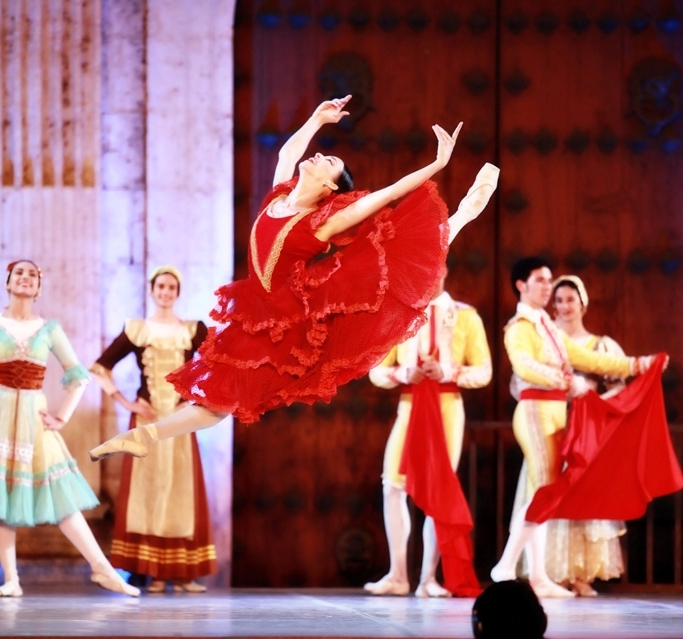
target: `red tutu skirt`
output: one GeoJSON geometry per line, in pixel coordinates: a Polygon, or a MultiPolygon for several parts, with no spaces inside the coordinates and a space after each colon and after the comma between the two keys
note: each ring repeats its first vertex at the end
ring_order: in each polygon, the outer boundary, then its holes
{"type": "Polygon", "coordinates": [[[430,181],[401,200],[393,209],[386,208],[354,230],[353,238],[344,237],[345,246],[330,254],[320,256],[321,243],[313,237],[314,230],[305,217],[286,238],[269,293],[255,276],[223,286],[217,291],[218,301],[210,316],[221,325],[212,328],[195,358],[167,377],[184,399],[191,400],[216,412],[231,413],[245,423],[256,422],[261,414],[273,408],[298,402],[330,401],[339,386],[364,375],[384,357],[393,346],[413,335],[425,321],[424,309],[437,292],[443,275],[448,244],[447,208],[430,181]]]}

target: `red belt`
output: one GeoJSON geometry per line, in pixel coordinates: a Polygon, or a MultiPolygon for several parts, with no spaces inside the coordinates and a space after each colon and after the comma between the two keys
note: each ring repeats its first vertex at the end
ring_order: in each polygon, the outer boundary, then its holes
{"type": "Polygon", "coordinates": [[[0,363],[0,385],[15,389],[26,390],[38,390],[42,388],[42,384],[45,374],[45,367],[34,363],[23,360],[12,360],[12,361],[0,363]]]}
{"type": "MultiPolygon", "coordinates": [[[[452,382],[447,383],[443,383],[439,384],[439,393],[460,393],[460,390],[456,383],[452,382]]],[[[402,394],[412,394],[414,385],[410,384],[402,386],[401,390],[402,394]]]]}
{"type": "Polygon", "coordinates": [[[546,390],[538,389],[526,389],[521,391],[520,396],[520,400],[532,400],[555,401],[560,401],[567,402],[567,392],[559,389],[546,390]]]}

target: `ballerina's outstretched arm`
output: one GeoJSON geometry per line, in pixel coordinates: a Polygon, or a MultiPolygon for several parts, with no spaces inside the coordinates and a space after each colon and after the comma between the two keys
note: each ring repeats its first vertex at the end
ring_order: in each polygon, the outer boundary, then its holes
{"type": "Polygon", "coordinates": [[[313,137],[322,126],[329,123],[337,123],[350,112],[343,110],[352,96],[348,95],[344,97],[322,102],[300,129],[295,132],[283,145],[279,151],[278,162],[274,173],[273,186],[288,180],[294,176],[297,164],[307,149],[313,137]]]}
{"type": "Polygon", "coordinates": [[[497,186],[500,169],[492,164],[486,163],[480,170],[475,179],[467,194],[460,203],[456,212],[448,219],[449,229],[449,245],[464,226],[476,218],[484,209],[497,186]]]}
{"type": "Polygon", "coordinates": [[[438,141],[438,145],[436,159],[426,166],[403,177],[393,184],[364,196],[349,206],[339,211],[318,228],[315,234],[316,238],[322,241],[327,241],[332,237],[353,227],[392,202],[406,195],[422,184],[447,165],[452,154],[457,138],[462,126],[461,121],[452,135],[438,125],[432,127],[438,141]]]}

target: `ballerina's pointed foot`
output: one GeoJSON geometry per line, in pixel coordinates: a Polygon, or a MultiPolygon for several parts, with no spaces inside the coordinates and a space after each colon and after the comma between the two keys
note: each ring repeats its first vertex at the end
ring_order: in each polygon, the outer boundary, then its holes
{"type": "Polygon", "coordinates": [[[0,588],[0,597],[23,597],[23,591],[18,580],[12,580],[4,583],[0,588]]]}
{"type": "Polygon", "coordinates": [[[511,570],[504,566],[503,567],[500,563],[494,566],[490,572],[491,579],[495,582],[510,581],[515,581],[517,577],[515,571],[511,570]]]}
{"type": "Polygon", "coordinates": [[[368,582],[363,587],[364,590],[374,595],[396,595],[403,596],[408,594],[410,590],[410,586],[408,582],[398,581],[388,577],[384,577],[376,582],[368,582]]]}
{"type": "Polygon", "coordinates": [[[156,441],[155,434],[148,425],[131,429],[120,434],[92,449],[89,454],[92,461],[98,461],[113,455],[122,453],[129,454],[135,457],[144,457],[148,455],[150,445],[156,441]]]}
{"type": "Polygon", "coordinates": [[[479,171],[472,185],[458,207],[458,211],[463,213],[473,219],[478,216],[485,207],[497,187],[500,169],[492,164],[486,163],[479,171]]]}
{"type": "Polygon", "coordinates": [[[530,584],[535,593],[538,598],[572,598],[576,596],[574,592],[566,589],[549,579],[545,579],[537,581],[530,581],[530,584]]]}
{"type": "Polygon", "coordinates": [[[486,206],[497,187],[500,169],[492,164],[486,163],[479,171],[474,181],[467,194],[461,201],[456,212],[449,218],[449,243],[451,243],[459,231],[463,226],[477,218],[486,206]]]}
{"type": "Polygon", "coordinates": [[[126,583],[117,573],[109,574],[109,571],[106,572],[94,571],[91,576],[91,581],[104,589],[134,597],[139,597],[140,593],[139,589],[126,583]]]}
{"type": "Polygon", "coordinates": [[[451,592],[439,584],[434,579],[420,584],[419,584],[415,592],[415,596],[419,598],[447,598],[452,596],[451,592]]]}

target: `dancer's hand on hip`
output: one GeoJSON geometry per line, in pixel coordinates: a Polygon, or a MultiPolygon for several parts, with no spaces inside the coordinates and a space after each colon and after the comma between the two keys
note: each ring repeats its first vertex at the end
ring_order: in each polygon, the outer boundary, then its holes
{"type": "Polygon", "coordinates": [[[46,411],[39,411],[43,424],[44,428],[47,430],[60,430],[65,426],[65,421],[58,417],[53,416],[46,411]]]}

